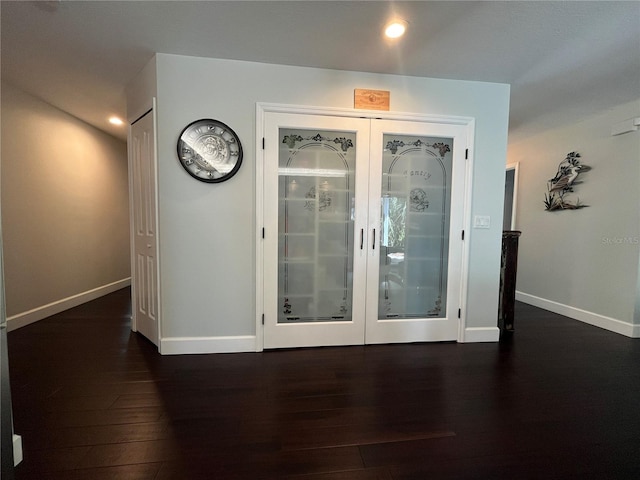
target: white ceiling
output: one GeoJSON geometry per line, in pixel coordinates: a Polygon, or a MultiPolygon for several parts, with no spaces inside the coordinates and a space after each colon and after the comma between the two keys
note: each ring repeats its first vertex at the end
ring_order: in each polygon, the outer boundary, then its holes
{"type": "Polygon", "coordinates": [[[49,1],[1,1],[1,78],[118,138],[126,138],[125,129],[110,126],[105,120],[113,113],[125,118],[125,86],[156,52],[381,73],[506,83],[512,86],[510,132],[512,139],[562,122],[571,121],[615,105],[640,98],[640,1],[560,2],[372,1],[49,1]],[[389,42],[380,37],[385,20],[395,14],[409,21],[409,31],[400,42],[389,42]]]}

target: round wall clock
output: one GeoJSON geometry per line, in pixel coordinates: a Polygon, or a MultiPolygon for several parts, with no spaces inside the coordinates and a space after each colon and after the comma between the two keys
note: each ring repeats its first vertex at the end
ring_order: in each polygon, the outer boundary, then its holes
{"type": "Polygon", "coordinates": [[[214,183],[222,182],[232,177],[240,168],[242,161],[243,153],[241,143],[235,132],[227,125],[219,121],[211,119],[200,119],[186,126],[181,133],[177,143],[177,152],[180,163],[191,176],[203,182],[214,183]]]}

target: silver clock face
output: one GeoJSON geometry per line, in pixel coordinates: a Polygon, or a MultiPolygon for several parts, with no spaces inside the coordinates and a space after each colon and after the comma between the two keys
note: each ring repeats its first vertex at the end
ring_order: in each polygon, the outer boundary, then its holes
{"type": "Polygon", "coordinates": [[[190,175],[203,182],[214,183],[225,181],[233,176],[239,170],[242,160],[242,146],[235,132],[229,127],[220,121],[209,119],[201,119],[190,124],[181,132],[177,145],[177,153],[181,164],[190,175]]]}

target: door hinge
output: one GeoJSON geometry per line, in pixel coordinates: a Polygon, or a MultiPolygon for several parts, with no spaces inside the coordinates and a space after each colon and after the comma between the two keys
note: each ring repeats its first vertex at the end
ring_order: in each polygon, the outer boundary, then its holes
{"type": "Polygon", "coordinates": [[[461,310],[459,307],[458,312],[458,319],[462,318],[461,317],[461,310]]]}
{"type": "Polygon", "coordinates": [[[466,231],[462,230],[461,235],[461,240],[464,240],[465,236],[465,232],[466,231]]]}
{"type": "Polygon", "coordinates": [[[265,229],[263,226],[262,231],[262,239],[266,238],[265,237],[265,229]]]}
{"type": "Polygon", "coordinates": [[[470,149],[465,149],[465,160],[468,160],[469,150],[470,149]]]}
{"type": "Polygon", "coordinates": [[[261,320],[263,326],[265,323],[265,316],[266,315],[262,314],[262,317],[261,320]]]}
{"type": "Polygon", "coordinates": [[[265,147],[265,137],[263,137],[262,142],[262,148],[264,151],[265,147]]]}

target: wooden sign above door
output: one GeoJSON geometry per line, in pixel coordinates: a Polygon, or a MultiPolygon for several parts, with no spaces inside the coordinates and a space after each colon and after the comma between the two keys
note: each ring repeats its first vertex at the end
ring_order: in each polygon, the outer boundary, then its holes
{"type": "Polygon", "coordinates": [[[354,89],[354,108],[359,109],[390,111],[390,91],[363,89],[354,89]]]}

